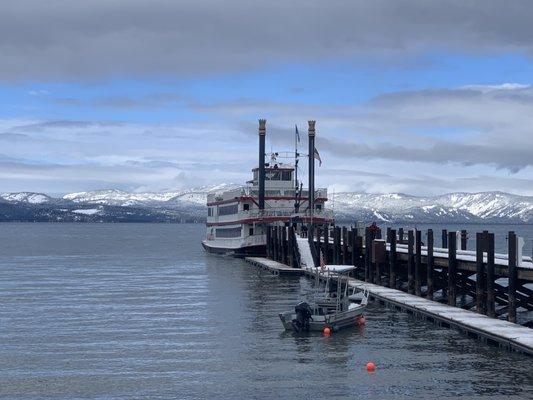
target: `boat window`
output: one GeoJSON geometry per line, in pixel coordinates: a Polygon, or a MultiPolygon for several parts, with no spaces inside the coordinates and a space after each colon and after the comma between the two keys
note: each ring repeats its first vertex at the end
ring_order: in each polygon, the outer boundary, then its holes
{"type": "Polygon", "coordinates": [[[291,171],[282,171],[282,180],[285,181],[291,181],[291,175],[292,175],[291,171]]]}
{"type": "Polygon", "coordinates": [[[233,238],[240,237],[241,235],[241,227],[236,227],[238,228],[217,228],[216,231],[216,237],[219,238],[233,238]]]}
{"type": "Polygon", "coordinates": [[[254,231],[253,228],[249,228],[249,235],[252,236],[254,231]]]}
{"type": "Polygon", "coordinates": [[[291,196],[291,197],[295,195],[295,191],[293,190],[285,190],[284,193],[285,196],[291,196]]]}
{"type": "Polygon", "coordinates": [[[208,207],[208,215],[209,217],[213,216],[213,207],[208,207]]]}
{"type": "Polygon", "coordinates": [[[259,172],[258,170],[254,170],[253,173],[253,180],[257,181],[258,179],[258,172],[259,172]]]}
{"type": "Polygon", "coordinates": [[[244,203],[243,206],[243,210],[245,211],[249,211],[250,209],[250,205],[248,203],[244,203]]]}
{"type": "Polygon", "coordinates": [[[278,180],[278,182],[281,178],[281,171],[277,170],[270,170],[272,171],[267,171],[265,175],[266,175],[266,180],[278,180]]]}
{"type": "Polygon", "coordinates": [[[321,210],[322,209],[322,205],[320,204],[316,204],[315,208],[317,209],[315,210],[321,210]]]}
{"type": "Polygon", "coordinates": [[[234,204],[233,204],[225,206],[219,206],[218,209],[218,214],[219,216],[235,214],[238,212],[238,204],[236,203],[234,204]]]}
{"type": "Polygon", "coordinates": [[[266,190],[265,193],[266,196],[277,196],[281,195],[281,191],[279,190],[266,190]]]}

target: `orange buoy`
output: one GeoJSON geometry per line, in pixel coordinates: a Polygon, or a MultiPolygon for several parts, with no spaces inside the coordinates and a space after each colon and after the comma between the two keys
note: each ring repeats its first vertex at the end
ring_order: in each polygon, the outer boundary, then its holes
{"type": "Polygon", "coordinates": [[[357,321],[358,325],[365,325],[366,321],[366,318],[362,315],[357,317],[357,321]]]}
{"type": "Polygon", "coordinates": [[[375,372],[376,368],[375,364],[372,362],[368,362],[366,365],[366,370],[369,372],[375,372]]]}
{"type": "Polygon", "coordinates": [[[331,330],[330,328],[326,326],[327,327],[324,327],[323,331],[324,335],[329,335],[331,334],[331,330]]]}

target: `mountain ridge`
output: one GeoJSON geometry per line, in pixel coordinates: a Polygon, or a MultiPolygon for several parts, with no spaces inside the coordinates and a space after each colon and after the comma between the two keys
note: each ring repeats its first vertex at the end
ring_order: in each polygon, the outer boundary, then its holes
{"type": "MultiPolygon", "coordinates": [[[[59,197],[53,197],[43,193],[27,192],[0,193],[0,220],[18,220],[17,214],[23,214],[22,220],[32,220],[32,214],[38,220],[46,220],[46,214],[50,215],[50,220],[98,221],[117,220],[122,221],[135,220],[141,215],[143,219],[168,222],[198,220],[205,220],[207,195],[241,186],[233,183],[225,183],[216,185],[160,192],[131,192],[115,189],[107,189],[69,193],[59,197]]],[[[521,196],[500,191],[472,192],[454,192],[432,196],[418,196],[401,193],[374,194],[363,192],[341,192],[329,194],[328,208],[333,208],[337,220],[374,220],[384,222],[420,222],[475,223],[481,222],[498,223],[533,223],[533,196],[521,196]]]]}

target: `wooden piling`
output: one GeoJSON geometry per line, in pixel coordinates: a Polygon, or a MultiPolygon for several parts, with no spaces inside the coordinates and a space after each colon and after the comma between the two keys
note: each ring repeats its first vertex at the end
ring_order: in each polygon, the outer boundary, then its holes
{"type": "Polygon", "coordinates": [[[279,233],[279,228],[278,226],[274,226],[274,230],[273,234],[274,240],[274,260],[276,261],[280,261],[280,252],[279,233]]]}
{"type": "Polygon", "coordinates": [[[415,277],[415,293],[417,296],[421,296],[421,271],[422,267],[421,258],[421,242],[422,244],[421,235],[421,231],[416,229],[415,238],[415,269],[414,273],[415,277]]]}
{"type": "Polygon", "coordinates": [[[288,249],[287,242],[287,227],[283,226],[281,228],[281,259],[283,264],[288,264],[288,259],[287,252],[288,254],[287,247],[288,249]]]}
{"type": "Polygon", "coordinates": [[[399,244],[403,244],[404,242],[404,228],[400,227],[399,229],[398,227],[398,242],[399,244]]]}
{"type": "Polygon", "coordinates": [[[483,233],[476,233],[476,311],[483,314],[485,311],[484,289],[485,285],[484,280],[485,280],[484,261],[484,251],[483,253],[484,245],[484,237],[483,233]]]}
{"type": "Polygon", "coordinates": [[[490,317],[495,317],[495,295],[494,291],[495,271],[495,256],[494,237],[494,233],[488,233],[486,238],[487,258],[486,271],[487,275],[486,280],[486,305],[487,315],[490,317]]]}
{"type": "Polygon", "coordinates": [[[449,232],[448,235],[448,304],[452,306],[456,306],[457,286],[457,261],[456,246],[457,248],[456,232],[449,232]]]}
{"type": "Polygon", "coordinates": [[[446,229],[443,229],[442,232],[442,248],[448,248],[448,233],[446,229]]]}
{"type": "Polygon", "coordinates": [[[514,231],[510,231],[508,234],[508,321],[511,322],[516,323],[516,297],[517,275],[516,269],[517,267],[517,237],[514,231]]]}
{"type": "Polygon", "coordinates": [[[396,289],[396,273],[397,267],[396,262],[397,264],[396,245],[396,230],[391,229],[389,235],[390,250],[389,253],[389,287],[395,289],[396,289]]]}
{"type": "Polygon", "coordinates": [[[289,266],[294,268],[295,267],[294,262],[294,258],[292,255],[293,250],[292,243],[292,226],[289,225],[286,229],[287,229],[287,261],[289,266]]]}
{"type": "Polygon", "coordinates": [[[350,260],[351,258],[351,265],[355,266],[356,264],[356,253],[357,255],[356,248],[356,232],[355,228],[352,227],[349,232],[349,243],[351,247],[350,260]]]}
{"type": "Polygon", "coordinates": [[[322,245],[323,247],[323,252],[325,263],[328,264],[330,260],[329,251],[330,246],[329,245],[329,226],[327,223],[324,228],[324,232],[323,233],[324,237],[324,241],[322,245]]]}
{"type": "Polygon", "coordinates": [[[461,250],[467,250],[467,245],[468,235],[467,230],[461,230],[461,250]]]}
{"type": "Polygon", "coordinates": [[[342,264],[347,266],[348,262],[348,244],[347,231],[347,227],[343,225],[342,230],[342,264]]]}
{"type": "Polygon", "coordinates": [[[414,274],[414,235],[412,230],[408,230],[408,261],[407,265],[408,279],[408,293],[413,295],[415,291],[414,274]]]}
{"type": "Polygon", "coordinates": [[[272,258],[272,257],[270,249],[270,226],[266,226],[266,236],[267,244],[266,246],[267,258],[272,258]]]}
{"type": "Polygon", "coordinates": [[[433,254],[434,246],[434,238],[432,229],[428,229],[427,234],[427,289],[426,298],[433,301],[434,287],[434,258],[433,254]]]}
{"type": "Polygon", "coordinates": [[[334,229],[334,245],[333,243],[334,249],[334,264],[338,265],[340,262],[340,251],[339,253],[340,247],[340,231],[339,227],[335,226],[334,229]]]}
{"type": "Polygon", "coordinates": [[[365,280],[366,282],[370,282],[372,274],[371,250],[372,242],[373,238],[372,237],[373,235],[371,230],[367,228],[365,230],[365,252],[364,256],[365,262],[365,280]]]}

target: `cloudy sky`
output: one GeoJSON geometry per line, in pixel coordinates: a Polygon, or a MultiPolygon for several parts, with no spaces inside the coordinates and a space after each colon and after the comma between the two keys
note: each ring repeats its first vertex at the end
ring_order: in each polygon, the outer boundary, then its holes
{"type": "Polygon", "coordinates": [[[533,3],[529,1],[309,1],[118,1],[47,1],[3,0],[0,16],[0,191],[38,191],[53,194],[107,188],[141,191],[157,191],[229,182],[244,183],[257,159],[257,118],[267,118],[268,150],[292,150],[295,123],[304,134],[308,119],[317,119],[317,147],[325,163],[317,171],[318,184],[340,191],[399,192],[422,195],[458,191],[499,190],[533,196],[533,3]]]}

